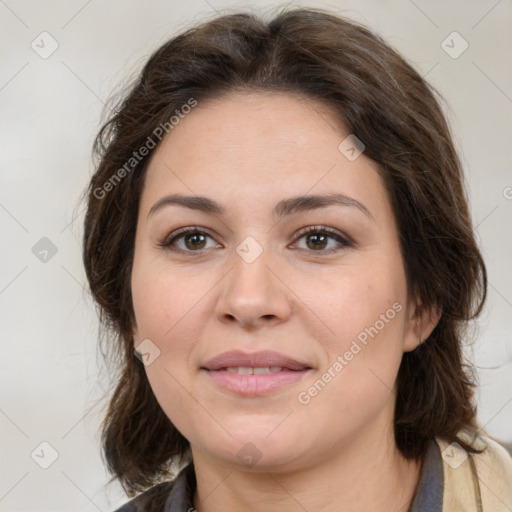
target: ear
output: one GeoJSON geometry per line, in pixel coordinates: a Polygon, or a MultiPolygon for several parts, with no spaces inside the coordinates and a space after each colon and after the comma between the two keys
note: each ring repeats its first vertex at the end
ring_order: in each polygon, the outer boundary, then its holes
{"type": "Polygon", "coordinates": [[[408,316],[403,348],[405,353],[415,349],[428,338],[439,322],[442,315],[442,310],[435,306],[425,306],[418,300],[410,302],[407,312],[408,316]]]}

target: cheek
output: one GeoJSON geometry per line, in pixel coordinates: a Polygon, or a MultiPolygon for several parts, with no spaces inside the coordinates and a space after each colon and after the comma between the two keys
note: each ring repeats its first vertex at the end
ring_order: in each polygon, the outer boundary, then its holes
{"type": "Polygon", "coordinates": [[[193,431],[194,418],[201,418],[204,412],[200,408],[196,410],[196,402],[192,399],[190,357],[198,335],[192,326],[199,326],[203,320],[194,315],[200,315],[200,299],[205,293],[204,286],[206,282],[195,277],[184,279],[174,275],[154,264],[146,266],[143,270],[135,267],[132,276],[132,295],[137,327],[134,341],[135,345],[148,338],[157,348],[159,354],[151,364],[145,366],[146,375],[156,399],[165,413],[180,432],[188,434],[193,431]]]}
{"type": "Polygon", "coordinates": [[[323,346],[325,357],[315,379],[302,388],[297,398],[297,411],[315,421],[319,418],[327,418],[321,434],[328,438],[333,438],[349,436],[374,423],[375,417],[387,418],[381,425],[390,423],[394,407],[394,392],[396,377],[402,357],[402,345],[405,310],[402,303],[390,289],[365,286],[347,293],[345,288],[334,288],[332,305],[326,306],[323,311],[325,320],[335,333],[318,340],[323,346]]]}
{"type": "Polygon", "coordinates": [[[190,410],[192,400],[190,400],[192,363],[191,358],[198,339],[201,326],[206,324],[208,316],[205,307],[208,292],[214,285],[215,281],[203,274],[187,272],[186,278],[184,272],[171,272],[159,262],[153,260],[144,262],[140,259],[137,266],[134,262],[132,277],[132,297],[137,327],[134,336],[135,347],[143,340],[148,339],[157,347],[159,354],[150,365],[145,367],[149,382],[158,401],[168,416],[173,413],[171,419],[179,429],[183,420],[178,411],[190,410]]]}
{"type": "Polygon", "coordinates": [[[384,394],[388,394],[393,387],[402,357],[406,319],[405,310],[406,292],[405,279],[399,269],[391,270],[381,264],[356,271],[345,272],[342,278],[330,283],[328,295],[318,288],[314,296],[310,296],[310,301],[319,304],[318,315],[329,329],[328,333],[323,339],[323,346],[325,353],[322,370],[328,373],[325,377],[333,391],[343,389],[344,393],[349,390],[353,399],[345,396],[344,401],[348,404],[354,404],[361,398],[375,397],[376,387],[381,387],[384,394]],[[338,383],[331,386],[330,381],[338,383]]]}
{"type": "Polygon", "coordinates": [[[171,340],[176,332],[184,324],[189,322],[189,318],[200,311],[200,304],[202,300],[213,285],[205,274],[187,272],[186,277],[183,272],[175,270],[171,273],[161,262],[152,262],[134,268],[132,275],[132,297],[137,326],[136,337],[154,339],[167,345],[167,340],[171,340]]]}
{"type": "Polygon", "coordinates": [[[405,281],[400,272],[369,264],[358,269],[353,268],[339,273],[339,277],[330,280],[317,288],[312,296],[310,292],[310,301],[317,304],[319,315],[332,334],[332,341],[328,344],[334,348],[343,348],[343,342],[359,337],[363,342],[368,329],[375,334],[375,328],[384,336],[391,335],[399,341],[403,326],[403,315],[398,315],[399,311],[403,309],[406,300],[405,281]]]}

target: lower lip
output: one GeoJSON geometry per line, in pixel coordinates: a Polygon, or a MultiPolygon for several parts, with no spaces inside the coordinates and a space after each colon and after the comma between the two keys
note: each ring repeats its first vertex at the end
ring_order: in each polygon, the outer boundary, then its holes
{"type": "Polygon", "coordinates": [[[296,371],[281,371],[273,373],[262,374],[242,375],[224,370],[213,371],[203,370],[208,374],[215,384],[221,388],[242,396],[255,396],[268,394],[287,385],[300,381],[307,372],[311,371],[308,369],[296,371]]]}

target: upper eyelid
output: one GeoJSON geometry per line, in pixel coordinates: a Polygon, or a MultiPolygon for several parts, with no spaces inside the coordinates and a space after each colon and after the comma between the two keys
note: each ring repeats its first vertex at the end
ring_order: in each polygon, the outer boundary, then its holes
{"type": "Polygon", "coordinates": [[[169,241],[181,238],[188,235],[198,233],[202,233],[207,235],[214,239],[215,237],[209,229],[198,226],[185,226],[187,227],[178,228],[167,235],[165,237],[161,243],[161,245],[165,245],[169,241]]]}

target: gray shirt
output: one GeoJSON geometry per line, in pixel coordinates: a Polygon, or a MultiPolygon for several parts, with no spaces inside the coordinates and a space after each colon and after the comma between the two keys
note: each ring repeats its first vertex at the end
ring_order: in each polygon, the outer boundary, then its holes
{"type": "MultiPolygon", "coordinates": [[[[114,512],[145,512],[144,502],[148,496],[156,490],[169,488],[169,494],[162,512],[195,512],[193,498],[196,486],[196,482],[193,464],[189,463],[179,474],[174,481],[160,484],[133,499],[114,512]]],[[[442,512],[443,490],[442,462],[439,447],[435,441],[431,441],[426,454],[418,487],[411,507],[410,512],[442,512]]]]}

